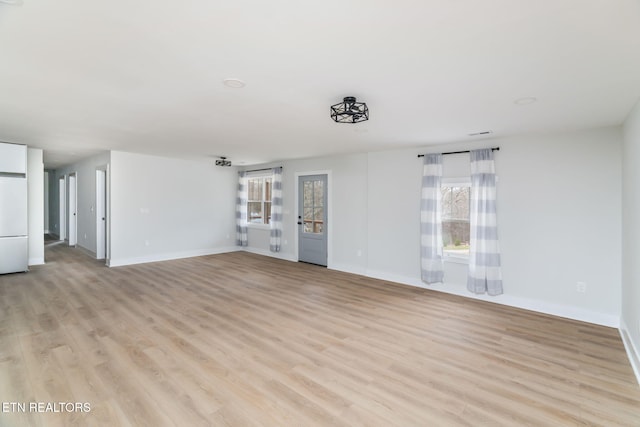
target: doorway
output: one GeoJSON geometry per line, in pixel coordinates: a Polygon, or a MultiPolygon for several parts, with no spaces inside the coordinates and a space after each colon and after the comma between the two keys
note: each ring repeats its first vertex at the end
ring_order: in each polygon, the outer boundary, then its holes
{"type": "Polygon", "coordinates": [[[59,178],[59,234],[59,240],[63,241],[67,238],[66,231],[66,180],[64,175],[59,178]]]}
{"type": "Polygon", "coordinates": [[[107,249],[107,223],[106,219],[107,213],[107,190],[106,169],[96,169],[96,259],[101,260],[106,259],[107,249]]]}
{"type": "Polygon", "coordinates": [[[69,195],[68,206],[69,218],[68,241],[69,246],[77,246],[77,180],[76,173],[70,173],[68,182],[69,186],[69,195]]]}
{"type": "Polygon", "coordinates": [[[298,176],[298,260],[327,267],[327,238],[329,225],[327,219],[328,209],[328,179],[326,174],[298,176]]]}

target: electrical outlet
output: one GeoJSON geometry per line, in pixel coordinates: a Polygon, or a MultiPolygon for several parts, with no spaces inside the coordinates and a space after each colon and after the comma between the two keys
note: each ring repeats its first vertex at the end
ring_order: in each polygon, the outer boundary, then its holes
{"type": "Polygon", "coordinates": [[[586,282],[577,282],[576,289],[577,292],[581,293],[585,293],[586,291],[586,282]]]}

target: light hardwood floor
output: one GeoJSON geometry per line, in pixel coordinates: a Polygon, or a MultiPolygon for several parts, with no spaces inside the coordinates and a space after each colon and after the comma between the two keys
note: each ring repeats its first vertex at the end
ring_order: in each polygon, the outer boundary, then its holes
{"type": "Polygon", "coordinates": [[[35,267],[27,274],[0,276],[0,401],[5,402],[89,402],[88,413],[0,413],[0,425],[199,426],[570,426],[574,425],[640,426],[640,393],[617,330],[341,273],[310,265],[292,263],[245,253],[235,253],[109,269],[78,250],[56,245],[47,248],[47,265],[35,267]]]}

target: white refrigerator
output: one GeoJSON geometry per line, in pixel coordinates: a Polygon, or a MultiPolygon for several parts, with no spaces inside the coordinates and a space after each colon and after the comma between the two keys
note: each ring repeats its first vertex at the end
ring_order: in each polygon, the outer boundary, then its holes
{"type": "Polygon", "coordinates": [[[28,271],[28,224],[27,201],[26,152],[26,146],[6,143],[0,143],[0,274],[28,271]]]}

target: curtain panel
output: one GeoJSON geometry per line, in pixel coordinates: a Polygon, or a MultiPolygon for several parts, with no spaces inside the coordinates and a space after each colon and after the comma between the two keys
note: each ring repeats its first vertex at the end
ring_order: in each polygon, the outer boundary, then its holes
{"type": "Polygon", "coordinates": [[[246,173],[243,171],[238,173],[238,182],[236,202],[236,245],[241,246],[248,246],[247,227],[247,210],[248,188],[248,179],[246,173]]]}
{"type": "Polygon", "coordinates": [[[469,268],[467,284],[468,291],[479,294],[486,293],[490,295],[498,295],[503,293],[500,253],[498,238],[496,208],[496,178],[493,152],[490,148],[470,151],[471,168],[470,245],[469,268]]]}
{"type": "Polygon", "coordinates": [[[271,203],[270,235],[270,251],[275,252],[280,252],[281,246],[281,240],[283,224],[282,213],[282,207],[283,203],[282,196],[282,167],[277,167],[273,169],[271,203]]]}
{"type": "Polygon", "coordinates": [[[443,264],[443,254],[441,208],[442,154],[429,154],[424,156],[421,198],[421,279],[428,284],[442,282],[444,277],[443,264]]]}

